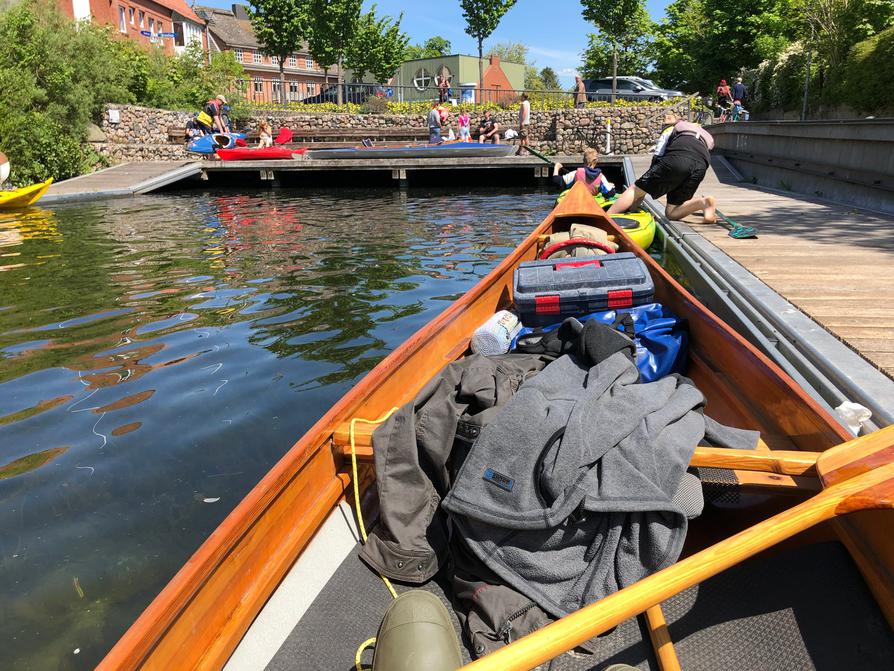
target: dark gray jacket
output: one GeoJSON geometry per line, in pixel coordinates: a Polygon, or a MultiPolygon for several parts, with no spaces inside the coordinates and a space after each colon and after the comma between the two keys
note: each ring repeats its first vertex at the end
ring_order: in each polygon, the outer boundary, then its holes
{"type": "Polygon", "coordinates": [[[405,405],[373,433],[373,444],[381,515],[380,521],[361,550],[360,557],[385,576],[406,582],[423,583],[435,575],[446,559],[449,539],[446,514],[440,509],[440,502],[450,488],[452,478],[483,426],[495,417],[499,406],[505,404],[526,380],[544,368],[555,357],[544,354],[509,354],[491,357],[473,355],[450,364],[417,395],[413,402],[405,405]]]}
{"type": "Polygon", "coordinates": [[[648,384],[639,384],[636,366],[620,351],[588,369],[566,354],[522,387],[485,428],[466,458],[443,505],[473,553],[502,580],[556,616],[562,616],[672,564],[680,556],[688,519],[673,499],[696,446],[705,439],[725,447],[755,448],[758,433],[725,428],[703,415],[704,396],[688,379],[673,375],[648,384]]]}

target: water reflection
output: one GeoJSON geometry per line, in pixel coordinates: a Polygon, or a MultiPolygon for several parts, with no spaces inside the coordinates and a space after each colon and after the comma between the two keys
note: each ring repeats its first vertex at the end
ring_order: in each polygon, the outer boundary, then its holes
{"type": "Polygon", "coordinates": [[[380,359],[463,292],[510,251],[550,209],[550,194],[410,191],[268,192],[251,196],[215,194],[144,198],[0,216],[0,379],[0,618],[0,668],[91,668],[196,547],[306,428],[380,359]]]}

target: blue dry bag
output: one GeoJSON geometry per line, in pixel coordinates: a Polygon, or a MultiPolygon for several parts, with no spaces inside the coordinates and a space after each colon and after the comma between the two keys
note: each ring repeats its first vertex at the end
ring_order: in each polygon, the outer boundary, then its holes
{"type": "MultiPolygon", "coordinates": [[[[685,323],[659,303],[651,303],[635,307],[597,312],[578,318],[581,322],[593,319],[622,331],[633,338],[636,349],[636,363],[642,382],[651,382],[673,373],[681,372],[685,369],[688,339],[685,323]]],[[[535,332],[533,328],[523,327],[513,343],[513,350],[519,337],[535,332]]],[[[538,329],[539,332],[548,332],[561,326],[557,323],[538,329]]]]}

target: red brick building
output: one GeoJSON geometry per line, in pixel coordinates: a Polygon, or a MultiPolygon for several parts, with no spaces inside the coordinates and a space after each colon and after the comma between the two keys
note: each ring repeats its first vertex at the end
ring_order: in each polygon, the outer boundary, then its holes
{"type": "Polygon", "coordinates": [[[59,0],[61,10],[75,20],[91,20],[101,24],[113,26],[121,37],[134,40],[147,45],[155,44],[163,48],[170,55],[180,52],[193,41],[200,43],[206,49],[204,38],[204,23],[184,0],[59,0]]]}
{"type": "MultiPolygon", "coordinates": [[[[245,70],[250,81],[246,94],[247,99],[257,102],[270,102],[280,100],[279,65],[276,58],[264,55],[252,29],[246,6],[234,3],[230,9],[196,6],[195,11],[206,19],[211,52],[232,51],[245,70]]],[[[308,53],[306,47],[289,56],[283,68],[286,82],[285,100],[296,101],[320,93],[325,80],[323,70],[308,53]]],[[[337,68],[329,70],[329,82],[334,83],[337,78],[337,68]]]]}

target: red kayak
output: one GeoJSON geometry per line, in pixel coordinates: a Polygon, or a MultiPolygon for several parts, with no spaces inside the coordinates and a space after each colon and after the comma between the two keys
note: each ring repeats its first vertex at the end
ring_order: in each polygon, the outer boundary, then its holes
{"type": "Polygon", "coordinates": [[[226,161],[243,160],[267,160],[292,159],[293,155],[306,153],[307,149],[303,148],[292,149],[278,146],[267,148],[259,148],[239,147],[228,149],[218,149],[216,153],[219,158],[226,161]]]}

